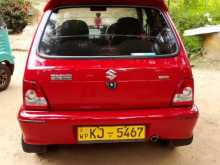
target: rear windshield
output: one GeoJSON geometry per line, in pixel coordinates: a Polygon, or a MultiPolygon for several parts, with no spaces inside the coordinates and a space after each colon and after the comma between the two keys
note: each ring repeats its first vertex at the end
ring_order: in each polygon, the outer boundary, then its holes
{"type": "Polygon", "coordinates": [[[151,8],[136,8],[114,7],[86,7],[82,8],[70,8],[60,9],[52,13],[46,25],[39,47],[39,54],[48,56],[77,57],[107,57],[118,56],[123,57],[128,56],[132,57],[133,56],[168,56],[175,55],[178,47],[175,36],[170,27],[165,20],[162,14],[159,10],[151,8]]]}

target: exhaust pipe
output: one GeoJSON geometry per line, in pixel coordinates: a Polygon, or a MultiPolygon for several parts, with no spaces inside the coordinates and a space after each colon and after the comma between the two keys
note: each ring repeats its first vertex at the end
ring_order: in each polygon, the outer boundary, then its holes
{"type": "Polygon", "coordinates": [[[159,140],[159,136],[152,136],[150,139],[151,142],[153,143],[157,143],[159,140]]]}

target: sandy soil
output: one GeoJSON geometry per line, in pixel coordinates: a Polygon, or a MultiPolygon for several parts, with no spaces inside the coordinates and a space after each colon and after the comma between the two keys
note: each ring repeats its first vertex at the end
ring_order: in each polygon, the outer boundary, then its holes
{"type": "Polygon", "coordinates": [[[94,165],[113,164],[118,165],[129,164],[140,165],[151,164],[156,165],[160,164],[167,165],[193,165],[197,164],[202,165],[206,165],[210,164],[215,165],[220,165],[220,156],[220,120],[220,97],[219,93],[220,85],[220,71],[202,69],[194,69],[194,73],[196,82],[196,102],[200,109],[201,113],[199,122],[195,130],[195,139],[192,145],[185,147],[178,148],[173,151],[156,145],[139,143],[135,144],[91,145],[60,146],[52,147],[47,155],[40,157],[34,154],[29,154],[23,153],[20,144],[21,133],[16,118],[17,113],[22,101],[21,90],[23,70],[26,58],[26,52],[14,52],[16,59],[16,64],[15,73],[12,79],[12,82],[8,90],[0,93],[0,114],[1,118],[0,123],[0,162],[6,165],[16,164],[17,165],[24,165],[26,164],[37,165],[41,164],[50,165],[74,164],[79,165],[96,164],[94,165]]]}
{"type": "Polygon", "coordinates": [[[196,102],[199,107],[201,113],[199,122],[195,130],[195,138],[194,143],[190,146],[179,148],[173,151],[156,145],[148,144],[128,144],[100,145],[64,146],[52,147],[47,155],[39,157],[34,154],[26,154],[22,152],[20,144],[20,138],[21,134],[16,117],[19,107],[22,101],[22,76],[26,58],[27,56],[27,52],[14,52],[16,59],[16,64],[15,73],[12,79],[12,82],[8,90],[0,93],[0,114],[1,118],[0,123],[0,162],[7,165],[14,164],[30,164],[34,165],[45,164],[49,165],[62,164],[70,164],[83,165],[92,163],[98,165],[115,163],[115,165],[132,164],[144,165],[145,164],[161,164],[166,165],[175,164],[192,165],[196,164],[205,165],[209,164],[216,165],[220,164],[220,140],[220,120],[220,97],[219,93],[220,85],[220,71],[212,69],[212,70],[207,69],[195,68],[194,71],[196,87],[196,102]]]}

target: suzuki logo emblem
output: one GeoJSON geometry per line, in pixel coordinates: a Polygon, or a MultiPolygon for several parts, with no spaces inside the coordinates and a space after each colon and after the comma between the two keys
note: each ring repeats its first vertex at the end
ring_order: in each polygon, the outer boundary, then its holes
{"type": "Polygon", "coordinates": [[[106,74],[106,78],[112,81],[113,80],[117,77],[117,72],[111,69],[107,71],[106,74]]]}

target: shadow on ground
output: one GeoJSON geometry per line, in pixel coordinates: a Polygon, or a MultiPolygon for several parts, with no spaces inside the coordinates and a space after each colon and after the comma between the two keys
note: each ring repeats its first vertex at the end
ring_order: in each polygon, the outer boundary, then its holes
{"type": "Polygon", "coordinates": [[[154,144],[136,143],[123,143],[121,144],[98,144],[88,145],[56,146],[52,146],[49,148],[49,152],[45,155],[36,156],[37,159],[41,159],[41,161],[45,161],[49,164],[55,164],[64,165],[68,164],[85,165],[89,164],[98,165],[112,165],[135,164],[139,165],[144,164],[169,164],[169,160],[175,158],[179,161],[178,150],[176,149],[171,149],[154,144]]]}

